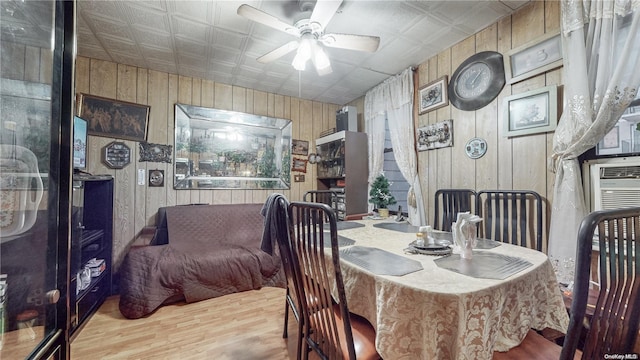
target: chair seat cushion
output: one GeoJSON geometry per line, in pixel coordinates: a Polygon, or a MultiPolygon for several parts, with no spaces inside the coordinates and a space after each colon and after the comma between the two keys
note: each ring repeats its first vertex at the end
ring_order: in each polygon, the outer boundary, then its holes
{"type": "MultiPolygon", "coordinates": [[[[355,352],[358,360],[382,359],[375,349],[375,330],[371,324],[364,318],[358,315],[351,313],[349,313],[355,352]]],[[[336,317],[337,329],[342,353],[347,360],[348,358],[348,351],[346,337],[342,323],[342,318],[339,304],[334,304],[332,307],[332,315],[336,317]]],[[[314,330],[322,330],[323,327],[314,327],[314,330]]],[[[315,316],[312,316],[311,322],[313,325],[315,316]]]]}

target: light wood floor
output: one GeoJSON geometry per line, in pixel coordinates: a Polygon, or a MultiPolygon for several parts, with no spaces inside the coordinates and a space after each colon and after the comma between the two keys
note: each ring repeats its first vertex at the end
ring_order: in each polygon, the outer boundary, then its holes
{"type": "Polygon", "coordinates": [[[118,310],[119,296],[109,297],[95,315],[91,318],[71,345],[71,359],[209,359],[232,360],[295,359],[297,328],[297,324],[291,313],[289,319],[289,339],[282,339],[285,289],[266,287],[260,290],[232,294],[191,304],[180,303],[162,307],[152,314],[142,319],[130,320],[123,317],[118,310]]]}

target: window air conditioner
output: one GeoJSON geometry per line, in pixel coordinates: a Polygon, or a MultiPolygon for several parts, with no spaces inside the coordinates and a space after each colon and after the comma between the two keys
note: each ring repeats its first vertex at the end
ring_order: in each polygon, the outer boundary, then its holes
{"type": "Polygon", "coordinates": [[[635,160],[622,163],[604,163],[592,164],[590,170],[593,193],[593,210],[606,210],[636,206],[640,206],[640,160],[635,160]]]}

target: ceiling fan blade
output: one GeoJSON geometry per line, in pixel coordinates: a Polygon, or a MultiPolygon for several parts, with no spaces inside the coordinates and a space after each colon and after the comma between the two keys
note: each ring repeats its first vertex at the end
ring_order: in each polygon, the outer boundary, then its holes
{"type": "Polygon", "coordinates": [[[251,20],[270,27],[299,37],[300,36],[300,32],[295,26],[288,24],[281,20],[275,17],[249,5],[243,3],[237,10],[237,14],[251,20]]]}
{"type": "Polygon", "coordinates": [[[380,38],[375,36],[358,35],[348,34],[325,34],[319,40],[326,46],[345,49],[369,52],[375,52],[379,46],[380,38]]]}
{"type": "Polygon", "coordinates": [[[282,46],[277,48],[266,54],[256,59],[259,63],[268,63],[273,61],[293,51],[299,47],[299,42],[294,40],[289,42],[282,46]]]}
{"type": "Polygon", "coordinates": [[[323,31],[327,25],[335,14],[342,2],[342,0],[318,0],[313,10],[312,14],[310,18],[310,22],[314,22],[319,23],[323,31]]]}

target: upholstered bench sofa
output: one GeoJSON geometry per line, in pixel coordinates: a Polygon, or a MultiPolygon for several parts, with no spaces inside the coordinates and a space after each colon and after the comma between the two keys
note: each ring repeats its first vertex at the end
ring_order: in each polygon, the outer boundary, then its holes
{"type": "Polygon", "coordinates": [[[137,246],[130,249],[120,268],[120,296],[119,309],[125,317],[133,319],[148,315],[163,304],[184,299],[188,303],[237,292],[258,289],[264,286],[286,287],[286,282],[279,255],[268,253],[260,249],[264,226],[264,218],[261,214],[262,204],[225,204],[221,205],[191,205],[164,207],[158,210],[155,234],[149,246],[137,246]]]}

